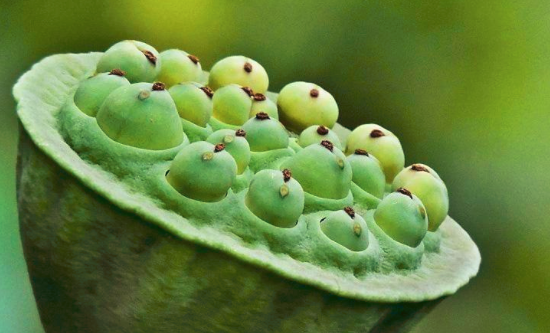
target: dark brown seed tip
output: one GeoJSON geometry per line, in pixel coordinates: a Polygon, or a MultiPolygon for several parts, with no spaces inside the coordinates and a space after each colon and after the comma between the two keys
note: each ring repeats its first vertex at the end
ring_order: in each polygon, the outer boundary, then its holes
{"type": "Polygon", "coordinates": [[[401,194],[409,196],[412,200],[413,199],[412,194],[410,191],[405,188],[401,187],[402,188],[399,188],[395,191],[400,193],[401,193],[401,194]]]}
{"type": "Polygon", "coordinates": [[[319,95],[319,90],[317,89],[311,89],[310,92],[310,96],[314,98],[317,98],[319,95]]]}
{"type": "Polygon", "coordinates": [[[120,76],[122,77],[126,75],[126,72],[120,69],[114,69],[108,74],[111,75],[115,75],[120,76]]]}
{"type": "Polygon", "coordinates": [[[413,164],[411,167],[412,170],[422,172],[428,172],[429,174],[429,171],[425,166],[418,164],[413,164]]]}
{"type": "Polygon", "coordinates": [[[321,219],[320,222],[322,223],[326,218],[327,217],[325,217],[321,219]]]}
{"type": "Polygon", "coordinates": [[[372,138],[376,138],[381,137],[386,135],[380,130],[376,129],[375,129],[370,133],[370,137],[372,138]]]}
{"type": "Polygon", "coordinates": [[[235,133],[236,136],[242,137],[246,137],[246,131],[242,129],[238,129],[235,133]]]}
{"type": "Polygon", "coordinates": [[[212,98],[214,94],[213,90],[209,87],[208,86],[204,86],[200,88],[209,98],[212,98]]]}
{"type": "Polygon", "coordinates": [[[157,61],[157,57],[150,51],[142,51],[142,52],[149,61],[150,62],[154,65],[156,65],[157,61]]]}
{"type": "Polygon", "coordinates": [[[253,97],[254,101],[264,101],[266,100],[266,96],[260,93],[255,93],[253,97]]]}
{"type": "Polygon", "coordinates": [[[155,91],[160,91],[165,90],[165,84],[161,82],[155,82],[154,84],[153,82],[152,90],[155,91]]]}
{"type": "Polygon", "coordinates": [[[248,62],[246,62],[243,67],[244,71],[248,73],[251,73],[253,68],[252,64],[248,62]]]}
{"type": "Polygon", "coordinates": [[[327,149],[332,152],[334,147],[331,141],[327,140],[322,140],[321,143],[321,145],[327,149]]]}
{"type": "Polygon", "coordinates": [[[285,169],[282,171],[283,177],[285,182],[287,182],[291,179],[292,175],[291,171],[289,169],[285,169]]]}
{"type": "Polygon", "coordinates": [[[320,135],[327,135],[329,133],[329,129],[326,127],[322,125],[320,125],[317,129],[317,133],[320,135]]]}
{"type": "Polygon", "coordinates": [[[219,152],[225,149],[225,145],[222,143],[218,143],[220,144],[215,145],[214,150],[215,153],[219,152]]]}
{"type": "Polygon", "coordinates": [[[194,64],[198,64],[200,60],[199,59],[197,56],[190,54],[189,53],[188,57],[194,64]]]}
{"type": "Polygon", "coordinates": [[[354,153],[357,155],[363,155],[368,157],[369,155],[367,151],[362,149],[356,149],[354,153]]]}
{"type": "Polygon", "coordinates": [[[256,119],[261,120],[266,120],[270,119],[269,115],[267,113],[263,112],[258,112],[255,117],[256,119]]]}
{"type": "Polygon", "coordinates": [[[242,90],[246,92],[249,96],[249,97],[253,97],[254,95],[254,94],[253,90],[249,87],[245,87],[247,86],[243,87],[242,86],[242,90]]]}
{"type": "Polygon", "coordinates": [[[346,207],[345,206],[344,210],[352,219],[355,218],[355,212],[352,207],[348,207],[350,206],[346,207]]]}

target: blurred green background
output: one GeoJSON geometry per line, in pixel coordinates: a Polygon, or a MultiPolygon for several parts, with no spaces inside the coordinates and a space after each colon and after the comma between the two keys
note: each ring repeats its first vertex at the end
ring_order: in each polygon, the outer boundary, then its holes
{"type": "Polygon", "coordinates": [[[483,257],[480,274],[467,286],[441,304],[416,328],[414,332],[550,332],[550,221],[549,217],[550,179],[550,2],[544,0],[382,1],[156,1],[29,1],[0,2],[0,332],[41,332],[21,251],[17,223],[14,172],[17,137],[17,124],[11,88],[19,76],[44,56],[58,53],[100,51],[123,39],[138,39],[149,43],[161,50],[176,47],[198,55],[205,69],[226,55],[244,54],[261,62],[270,74],[270,89],[277,91],[286,83],[298,80],[316,82],[335,95],[341,110],[340,122],[349,127],[371,122],[378,123],[399,135],[406,153],[407,163],[421,162],[432,166],[446,182],[450,192],[451,214],[470,234],[479,246],[483,257]]]}

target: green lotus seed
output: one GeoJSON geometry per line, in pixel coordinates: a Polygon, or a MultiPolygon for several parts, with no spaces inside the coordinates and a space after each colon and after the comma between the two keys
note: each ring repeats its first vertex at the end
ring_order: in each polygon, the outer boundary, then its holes
{"type": "Polygon", "coordinates": [[[142,42],[130,40],[126,40],[115,44],[106,51],[100,59],[97,65],[97,73],[110,72],[113,68],[117,68],[126,72],[126,77],[131,83],[142,82],[152,82],[156,77],[160,67],[160,62],[159,55],[155,48],[142,42]]]}
{"type": "Polygon", "coordinates": [[[382,198],[384,194],[386,181],[385,180],[385,176],[380,163],[374,156],[361,149],[357,149],[353,154],[348,156],[347,159],[351,166],[352,170],[352,181],[356,184],[363,190],[378,198],[382,198]]]}
{"type": "Polygon", "coordinates": [[[108,137],[117,142],[139,148],[156,150],[172,148],[178,146],[183,142],[184,136],[176,107],[172,99],[162,83],[138,83],[118,88],[109,95],[100,108],[96,117],[99,126],[108,137]]]}
{"type": "Polygon", "coordinates": [[[293,82],[285,86],[280,92],[277,102],[279,109],[279,114],[281,122],[288,128],[294,132],[299,133],[308,127],[314,125],[323,125],[331,129],[336,122],[339,114],[338,106],[333,96],[322,88],[312,83],[302,82],[293,82]]]}
{"type": "Polygon", "coordinates": [[[324,140],[321,144],[311,145],[303,149],[287,160],[283,162],[282,167],[292,170],[294,177],[302,186],[305,191],[318,197],[332,199],[340,199],[344,198],[349,194],[352,177],[352,172],[351,167],[344,154],[339,149],[334,147],[330,141],[324,140]]]}
{"type": "Polygon", "coordinates": [[[160,55],[161,63],[160,70],[157,76],[157,80],[164,82],[169,88],[179,83],[183,83],[193,81],[199,81],[202,75],[202,68],[198,58],[181,50],[175,49],[172,49],[161,52],[160,55]]]}
{"type": "Polygon", "coordinates": [[[248,191],[245,198],[245,204],[253,213],[261,219],[271,224],[279,227],[288,228],[295,226],[304,208],[304,193],[302,187],[296,180],[292,178],[289,170],[278,171],[265,169],[259,172],[253,177],[248,191]]]}
{"type": "Polygon", "coordinates": [[[214,145],[208,142],[203,141],[199,141],[186,146],[179,152],[171,164],[170,169],[166,177],[167,181],[181,194],[189,198],[200,201],[209,202],[219,201],[223,199],[232,185],[236,177],[237,169],[236,163],[232,156],[224,150],[224,144],[214,145]]]}
{"type": "Polygon", "coordinates": [[[222,122],[232,125],[239,126],[244,124],[249,119],[249,115],[252,104],[251,91],[248,87],[241,87],[235,84],[231,84],[218,89],[213,96],[213,117],[222,122]]]}
{"type": "Polygon", "coordinates": [[[95,117],[100,107],[110,93],[120,87],[130,85],[129,81],[124,77],[125,73],[118,69],[114,69],[109,73],[101,73],[91,77],[81,83],[76,92],[74,98],[75,105],[86,114],[90,116],[95,117]]]}
{"type": "Polygon", "coordinates": [[[240,175],[245,171],[249,164],[251,156],[249,143],[246,139],[246,133],[244,130],[240,129],[236,131],[229,129],[221,129],[211,134],[206,141],[207,141],[213,144],[222,143],[225,145],[225,150],[235,159],[238,168],[237,173],[240,175]]]}
{"type": "Polygon", "coordinates": [[[249,58],[242,56],[231,56],[220,60],[211,68],[208,85],[216,91],[220,88],[227,85],[234,84],[251,87],[255,92],[264,93],[268,90],[269,81],[267,73],[263,67],[257,62],[249,58]]]}
{"type": "Polygon", "coordinates": [[[331,130],[325,126],[321,125],[314,125],[309,127],[302,131],[298,139],[298,144],[302,147],[306,147],[313,144],[318,144],[324,140],[328,140],[332,142],[338,149],[342,150],[342,146],[340,141],[337,135],[331,130]]]}
{"type": "Polygon", "coordinates": [[[404,187],[409,190],[421,200],[426,209],[429,221],[428,231],[436,231],[448,214],[449,206],[449,201],[447,188],[436,172],[428,166],[421,164],[414,164],[409,167],[402,170],[395,178],[391,187],[395,189],[404,187]]]}
{"type": "Polygon", "coordinates": [[[278,121],[269,117],[266,113],[260,112],[254,117],[248,120],[243,126],[243,128],[246,132],[251,151],[256,152],[261,152],[271,150],[287,148],[289,144],[289,136],[283,125],[278,121]]]}
{"type": "Polygon", "coordinates": [[[396,191],[386,196],[380,203],[374,213],[374,219],[377,225],[388,235],[393,239],[403,244],[413,247],[417,247],[422,241],[427,231],[428,225],[428,219],[425,208],[420,199],[404,188],[400,188],[396,191]]]}
{"type": "Polygon", "coordinates": [[[169,92],[174,101],[180,117],[189,121],[204,128],[209,121],[212,114],[213,105],[212,100],[212,92],[208,87],[204,87],[195,82],[187,82],[189,83],[177,84],[170,88],[169,92]]]}
{"type": "Polygon", "coordinates": [[[362,251],[368,248],[369,242],[369,235],[368,228],[365,221],[361,216],[357,215],[351,207],[347,207],[341,210],[330,213],[326,218],[321,219],[321,230],[328,238],[352,251],[362,251]]]}
{"type": "Polygon", "coordinates": [[[404,163],[405,159],[402,147],[398,138],[393,133],[378,125],[374,124],[365,124],[354,129],[347,139],[346,155],[353,154],[356,149],[361,149],[366,151],[375,156],[381,164],[386,177],[386,182],[391,184],[394,178],[404,167],[404,163]]]}
{"type": "Polygon", "coordinates": [[[253,97],[253,101],[249,117],[254,117],[257,113],[262,112],[267,113],[270,117],[279,120],[277,105],[263,94],[259,93],[255,93],[253,97]]]}

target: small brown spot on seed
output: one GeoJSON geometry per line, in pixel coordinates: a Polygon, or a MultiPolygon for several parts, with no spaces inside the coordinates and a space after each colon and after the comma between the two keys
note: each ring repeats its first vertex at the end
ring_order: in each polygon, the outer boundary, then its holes
{"type": "Polygon", "coordinates": [[[325,126],[321,125],[317,128],[317,133],[320,135],[327,135],[329,133],[329,129],[325,126]]]}
{"type": "Polygon", "coordinates": [[[354,153],[357,155],[363,155],[368,157],[369,155],[367,151],[363,149],[356,149],[354,153]]]}
{"type": "Polygon", "coordinates": [[[108,74],[111,75],[115,75],[120,76],[122,77],[126,75],[126,72],[120,69],[114,69],[108,74]]]}
{"type": "Polygon", "coordinates": [[[152,86],[152,90],[155,91],[160,91],[165,90],[165,84],[161,82],[155,82],[152,86]]]}
{"type": "Polygon", "coordinates": [[[291,171],[289,169],[285,169],[282,171],[284,182],[288,182],[291,179],[292,175],[291,171]]]}
{"type": "Polygon", "coordinates": [[[238,129],[235,133],[236,136],[242,137],[246,137],[246,131],[242,129],[238,129]]]}
{"type": "Polygon", "coordinates": [[[145,50],[147,51],[142,51],[142,52],[149,61],[150,62],[154,65],[156,65],[157,61],[157,57],[150,51],[145,50]]]}
{"type": "Polygon", "coordinates": [[[220,144],[215,145],[214,150],[215,153],[219,152],[225,149],[225,145],[222,143],[218,143],[220,144]]]}
{"type": "Polygon", "coordinates": [[[343,209],[352,219],[355,218],[355,212],[352,207],[348,206],[343,209]]]}
{"type": "Polygon", "coordinates": [[[418,164],[414,164],[411,166],[411,170],[422,172],[428,172],[429,174],[429,171],[425,166],[418,164]]]}
{"type": "Polygon", "coordinates": [[[188,57],[194,64],[198,64],[200,60],[199,59],[197,56],[190,54],[189,53],[188,57]]]}
{"type": "Polygon", "coordinates": [[[252,72],[253,68],[252,64],[248,62],[246,62],[243,67],[243,68],[245,72],[250,73],[252,72]]]}
{"type": "Polygon", "coordinates": [[[317,89],[311,89],[310,92],[310,96],[313,98],[317,98],[319,95],[319,90],[317,89]]]}
{"type": "Polygon", "coordinates": [[[265,101],[267,99],[265,95],[260,93],[255,93],[253,97],[254,101],[265,101]]]}
{"type": "Polygon", "coordinates": [[[376,138],[381,137],[386,135],[382,132],[382,131],[378,129],[374,129],[370,134],[371,139],[372,138],[376,138]]]}
{"type": "Polygon", "coordinates": [[[245,86],[241,88],[243,89],[242,90],[246,92],[249,96],[249,97],[253,97],[254,96],[254,92],[253,91],[250,87],[245,86]]]}
{"type": "Polygon", "coordinates": [[[204,86],[200,88],[209,98],[212,98],[214,93],[212,89],[211,88],[207,86],[204,86]]]}
{"type": "Polygon", "coordinates": [[[410,191],[405,188],[401,187],[402,188],[399,188],[395,191],[400,193],[401,193],[401,194],[409,196],[412,200],[413,199],[412,194],[410,191]]]}
{"type": "Polygon", "coordinates": [[[170,171],[171,170],[167,170],[165,174],[166,177],[169,173],[170,171]]]}
{"type": "Polygon", "coordinates": [[[269,115],[267,113],[263,112],[258,112],[255,117],[256,119],[261,120],[266,120],[270,119],[269,115]]]}
{"type": "Polygon", "coordinates": [[[334,147],[331,141],[327,140],[322,140],[321,143],[321,145],[327,149],[332,152],[334,147]]]}

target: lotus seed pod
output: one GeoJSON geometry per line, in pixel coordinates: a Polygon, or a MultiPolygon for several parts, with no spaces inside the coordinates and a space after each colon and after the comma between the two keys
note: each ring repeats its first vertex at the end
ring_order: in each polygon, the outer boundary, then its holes
{"type": "Polygon", "coordinates": [[[422,241],[427,232],[428,224],[428,219],[425,208],[420,199],[404,188],[400,188],[396,191],[386,196],[380,203],[374,213],[374,219],[376,223],[385,233],[398,242],[413,247],[417,247],[422,241]]]}
{"type": "Polygon", "coordinates": [[[354,129],[347,139],[346,155],[353,154],[356,149],[362,149],[375,156],[381,164],[386,177],[386,182],[390,184],[394,178],[404,167],[405,158],[403,150],[399,140],[393,133],[378,125],[374,124],[365,124],[354,129]]]}
{"type": "Polygon", "coordinates": [[[228,124],[238,126],[242,125],[249,119],[249,115],[252,104],[251,91],[249,88],[240,86],[235,84],[231,84],[218,89],[213,96],[213,117],[222,122],[228,124]]]}
{"type": "Polygon", "coordinates": [[[342,210],[332,212],[326,217],[321,220],[321,229],[328,238],[352,251],[362,251],[368,248],[369,242],[369,235],[368,228],[364,219],[360,215],[356,214],[351,207],[347,207],[342,210]]]}
{"type": "Polygon", "coordinates": [[[296,133],[300,133],[309,126],[316,125],[323,125],[329,128],[333,127],[337,120],[339,112],[337,103],[331,94],[320,87],[312,83],[302,82],[293,82],[285,86],[280,92],[277,102],[279,109],[279,116],[282,123],[288,128],[296,133]]]}
{"type": "Polygon", "coordinates": [[[222,129],[211,134],[206,141],[207,141],[213,144],[223,143],[225,145],[225,149],[235,160],[238,168],[237,173],[240,175],[246,170],[249,164],[251,156],[250,147],[248,142],[246,139],[246,133],[244,130],[240,129],[236,131],[229,129],[222,129]]]}
{"type": "Polygon", "coordinates": [[[187,83],[177,84],[170,88],[169,92],[174,101],[180,117],[189,121],[204,128],[211,118],[213,106],[212,99],[213,92],[207,87],[205,87],[195,82],[189,82],[187,83]]]}
{"type": "Polygon", "coordinates": [[[313,144],[318,144],[324,140],[328,140],[333,143],[335,147],[341,150],[343,148],[339,139],[337,135],[331,130],[327,127],[323,125],[314,125],[309,127],[302,131],[298,139],[298,144],[302,147],[306,147],[313,144]]]}
{"type": "Polygon", "coordinates": [[[277,120],[279,119],[277,106],[271,99],[267,98],[264,94],[256,93],[253,97],[253,101],[249,117],[254,117],[257,113],[262,112],[266,113],[272,118],[277,120]]]}
{"type": "Polygon", "coordinates": [[[304,193],[302,187],[296,180],[292,178],[290,171],[286,169],[282,171],[272,170],[265,169],[259,172],[253,177],[248,191],[245,198],[245,204],[253,213],[261,219],[277,227],[290,228],[295,226],[304,208],[304,193]]]}
{"type": "Polygon", "coordinates": [[[162,83],[139,83],[119,88],[110,94],[102,105],[96,117],[99,126],[107,136],[113,140],[123,144],[139,148],[157,150],[172,148],[182,144],[184,137],[180,120],[174,102],[162,83]]]}
{"type": "Polygon", "coordinates": [[[428,166],[421,164],[414,164],[409,167],[402,170],[395,178],[391,187],[395,189],[405,187],[420,199],[425,207],[428,216],[429,224],[428,231],[436,231],[447,216],[449,208],[449,201],[447,188],[436,172],[428,166]]]}
{"type": "Polygon", "coordinates": [[[216,91],[221,87],[232,84],[237,84],[243,86],[247,86],[260,93],[264,93],[268,90],[269,81],[267,73],[263,67],[257,62],[249,58],[242,56],[231,56],[220,60],[211,68],[208,84],[210,87],[216,91]]]}
{"type": "Polygon", "coordinates": [[[251,152],[261,152],[271,150],[287,148],[289,144],[289,136],[283,125],[278,121],[269,117],[266,113],[260,112],[254,117],[248,120],[243,126],[243,128],[247,134],[247,139],[250,145],[251,152]]]}
{"type": "Polygon", "coordinates": [[[186,146],[177,154],[172,163],[169,171],[166,177],[167,181],[181,194],[189,198],[200,201],[209,202],[215,202],[223,199],[232,185],[236,177],[237,171],[237,166],[235,161],[231,155],[225,151],[223,144],[214,145],[208,142],[203,141],[199,141],[186,146]]]}
{"type": "Polygon", "coordinates": [[[106,51],[100,59],[97,65],[97,73],[110,72],[113,68],[117,68],[126,72],[126,77],[131,83],[144,82],[152,82],[155,78],[160,68],[160,62],[159,55],[156,49],[149,45],[142,42],[130,40],[126,40],[115,44],[106,51]]]}
{"type": "Polygon", "coordinates": [[[86,114],[90,116],[95,117],[100,107],[110,93],[120,87],[130,85],[129,81],[124,77],[125,73],[117,68],[108,73],[101,73],[87,79],[80,84],[74,96],[74,101],[77,107],[86,114]]]}
{"type": "Polygon", "coordinates": [[[305,192],[309,193],[318,197],[332,199],[342,199],[349,195],[352,176],[352,172],[351,167],[344,154],[329,141],[326,140],[316,145],[311,145],[298,152],[282,164],[282,167],[292,170],[294,177],[302,186],[305,192]]]}
{"type": "Polygon", "coordinates": [[[371,194],[376,197],[381,198],[383,197],[386,183],[385,176],[380,163],[376,157],[361,149],[357,149],[353,154],[348,156],[347,159],[351,166],[352,170],[352,181],[356,184],[363,190],[371,194]]]}
{"type": "Polygon", "coordinates": [[[181,50],[175,49],[170,49],[160,53],[161,64],[159,72],[157,76],[157,80],[165,83],[167,87],[171,87],[179,83],[194,81],[199,81],[202,75],[202,68],[198,58],[181,50]]]}

